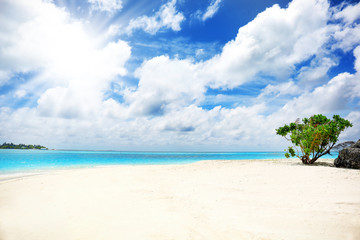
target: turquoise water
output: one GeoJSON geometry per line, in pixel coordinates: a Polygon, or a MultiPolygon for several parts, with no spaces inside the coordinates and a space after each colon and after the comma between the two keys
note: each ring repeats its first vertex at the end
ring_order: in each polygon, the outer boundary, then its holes
{"type": "MultiPolygon", "coordinates": [[[[43,150],[12,150],[0,149],[0,173],[19,171],[35,170],[70,167],[89,167],[106,165],[133,164],[131,165],[148,164],[181,164],[190,163],[202,160],[216,160],[220,159],[225,160],[263,159],[277,159],[284,158],[284,152],[219,152],[215,153],[207,152],[201,152],[197,153],[191,152],[187,153],[183,152],[125,152],[103,151],[55,151],[51,150],[47,151],[43,150]]],[[[337,156],[325,156],[328,158],[334,158],[337,156]]]]}

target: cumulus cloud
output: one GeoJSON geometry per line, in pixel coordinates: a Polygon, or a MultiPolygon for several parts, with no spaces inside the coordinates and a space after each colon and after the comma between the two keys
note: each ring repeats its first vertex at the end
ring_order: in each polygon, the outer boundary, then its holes
{"type": "Polygon", "coordinates": [[[161,6],[159,10],[152,16],[141,16],[134,19],[130,20],[129,24],[126,29],[127,34],[131,34],[135,29],[141,29],[146,32],[153,35],[157,33],[160,29],[171,29],[174,31],[181,31],[181,25],[180,27],[181,22],[185,20],[185,18],[183,14],[177,11],[175,6],[176,4],[176,0],[172,0],[161,6]]]}
{"type": "MultiPolygon", "coordinates": [[[[360,58],[360,47],[357,47],[354,51],[356,73],[352,74],[345,72],[339,74],[326,83],[318,87],[311,91],[307,91],[299,96],[289,101],[277,112],[273,114],[296,117],[296,115],[306,116],[307,115],[312,115],[316,113],[320,113],[327,114],[337,112],[348,111],[352,109],[351,104],[355,104],[359,105],[360,95],[360,68],[357,64],[360,58]]],[[[353,116],[357,116],[356,110],[353,116]]]]}
{"type": "Polygon", "coordinates": [[[262,92],[258,97],[260,98],[272,96],[270,97],[278,97],[282,95],[297,95],[303,91],[293,82],[295,81],[290,81],[288,82],[283,83],[276,85],[272,85],[270,84],[265,87],[262,91],[262,92]]]}
{"type": "Polygon", "coordinates": [[[283,9],[276,5],[259,14],[254,20],[245,26],[240,28],[236,38],[225,45],[221,54],[216,56],[206,63],[204,67],[204,75],[210,82],[212,88],[232,88],[253,80],[256,75],[260,73],[264,73],[279,79],[285,79],[291,74],[294,69],[294,65],[307,59],[312,55],[317,53],[328,39],[327,30],[327,24],[328,14],[327,10],[329,6],[327,0],[317,1],[305,0],[307,1],[292,1],[287,9],[283,9]]]}
{"type": "Polygon", "coordinates": [[[318,58],[314,58],[310,63],[310,65],[301,67],[301,68],[298,72],[297,78],[303,87],[306,89],[312,88],[325,80],[326,81],[328,80],[327,71],[328,73],[329,69],[337,65],[336,57],[335,56],[331,57],[326,56],[322,57],[321,56],[318,58]]]}
{"type": "Polygon", "coordinates": [[[344,9],[339,9],[339,7],[334,7],[333,12],[333,17],[332,15],[333,20],[342,22],[341,24],[337,24],[334,28],[333,38],[337,41],[332,47],[332,49],[341,49],[346,52],[352,50],[352,48],[360,43],[360,26],[358,22],[360,18],[360,3],[355,5],[345,4],[339,6],[342,7],[345,5],[344,9]]]}
{"type": "Polygon", "coordinates": [[[123,76],[126,72],[124,65],[130,55],[130,47],[123,41],[109,43],[105,48],[89,52],[89,59],[77,66],[76,71],[63,74],[56,71],[54,77],[60,77],[68,84],[62,84],[66,87],[60,87],[50,88],[42,95],[38,101],[38,108],[41,113],[46,116],[58,116],[67,118],[82,117],[95,114],[102,106],[103,95],[105,91],[109,86],[110,82],[117,76],[123,76]]]}
{"type": "Polygon", "coordinates": [[[356,90],[359,83],[359,76],[346,73],[340,74],[324,85],[316,88],[311,92],[305,93],[299,97],[292,100],[287,103],[283,108],[283,110],[300,113],[301,112],[308,114],[313,114],[319,112],[329,113],[330,112],[335,112],[343,110],[347,108],[347,104],[354,98],[359,98],[360,94],[356,90]]]}
{"type": "MultiPolygon", "coordinates": [[[[66,31],[71,32],[77,32],[79,25],[74,20],[73,24],[65,24],[65,21],[68,17],[67,13],[63,10],[56,8],[53,4],[39,1],[31,1],[23,2],[15,1],[11,3],[5,0],[4,5],[4,11],[1,11],[1,19],[2,21],[0,33],[0,47],[1,51],[0,60],[0,70],[4,73],[3,76],[11,77],[11,72],[27,72],[39,68],[40,65],[46,65],[49,56],[54,61],[62,51],[67,49],[60,49],[57,47],[49,48],[50,54],[42,51],[45,48],[54,40],[66,31]],[[51,29],[57,29],[58,33],[55,32],[51,29]]],[[[66,41],[60,48],[68,43],[66,41]]]]}
{"type": "Polygon", "coordinates": [[[130,106],[130,110],[135,114],[146,115],[162,115],[170,108],[181,108],[196,102],[199,102],[203,96],[205,89],[203,82],[197,78],[196,71],[197,66],[193,64],[190,60],[172,60],[165,56],[159,56],[143,63],[143,64],[140,68],[136,70],[135,75],[140,79],[138,87],[135,91],[129,91],[124,93],[126,101],[130,106]]]}
{"type": "Polygon", "coordinates": [[[340,10],[335,10],[334,18],[337,19],[343,19],[343,20],[346,24],[347,25],[352,25],[356,20],[360,18],[360,3],[358,3],[354,5],[347,5],[343,10],[339,11],[340,10]]]}
{"type": "Polygon", "coordinates": [[[91,5],[91,7],[93,10],[106,12],[111,13],[113,13],[122,9],[122,0],[88,0],[88,1],[91,5]]]}
{"type": "Polygon", "coordinates": [[[341,136],[343,139],[356,141],[359,140],[360,132],[360,111],[352,111],[344,118],[348,119],[353,125],[353,127],[351,128],[346,129],[342,135],[341,136]]]}
{"type": "Polygon", "coordinates": [[[345,51],[346,52],[350,51],[355,46],[360,43],[360,25],[356,24],[353,26],[341,27],[340,29],[333,34],[334,38],[337,42],[336,44],[331,47],[334,49],[341,49],[345,51]]]}

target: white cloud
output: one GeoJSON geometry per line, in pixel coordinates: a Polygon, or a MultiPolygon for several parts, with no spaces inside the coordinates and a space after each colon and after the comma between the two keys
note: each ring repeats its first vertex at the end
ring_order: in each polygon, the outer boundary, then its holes
{"type": "Polygon", "coordinates": [[[170,108],[178,108],[184,107],[195,102],[199,102],[203,96],[205,89],[205,87],[201,80],[197,78],[196,71],[197,66],[193,64],[190,60],[172,60],[165,56],[160,56],[145,62],[140,68],[136,70],[136,76],[140,79],[137,91],[129,91],[124,93],[125,98],[130,107],[131,113],[143,115],[162,115],[170,108]]]}
{"type": "Polygon", "coordinates": [[[307,59],[318,52],[328,39],[327,31],[328,7],[328,1],[317,1],[306,0],[304,1],[293,1],[287,9],[281,9],[277,4],[261,13],[251,22],[239,29],[236,39],[227,43],[223,49],[222,53],[216,56],[206,63],[204,67],[204,77],[209,80],[211,87],[218,88],[232,88],[253,80],[256,75],[260,73],[264,73],[279,79],[287,79],[289,75],[294,69],[294,65],[307,59]]]}
{"type": "Polygon", "coordinates": [[[360,68],[358,64],[360,57],[360,47],[357,47],[354,51],[356,73],[352,74],[345,72],[339,74],[328,82],[318,87],[311,91],[307,91],[300,96],[293,99],[283,106],[283,108],[278,112],[281,114],[287,113],[288,114],[311,115],[318,113],[328,113],[345,111],[350,108],[349,104],[355,101],[355,103],[359,104],[360,96],[360,68]]]}
{"type": "Polygon", "coordinates": [[[19,72],[25,72],[36,69],[42,64],[46,64],[47,60],[45,55],[49,56],[57,50],[59,54],[64,49],[56,50],[59,48],[48,49],[53,52],[48,54],[41,49],[49,45],[49,42],[64,33],[64,28],[68,28],[67,30],[76,32],[75,28],[78,26],[76,22],[72,25],[63,24],[68,16],[63,10],[57,8],[52,4],[39,1],[15,1],[11,3],[7,2],[4,3],[6,10],[2,11],[0,16],[2,21],[0,35],[0,47],[1,51],[0,60],[0,69],[7,74],[5,75],[10,77],[12,71],[19,72]],[[59,28],[56,34],[53,29],[59,28]]]}
{"type": "Polygon", "coordinates": [[[137,29],[141,29],[146,32],[150,34],[156,34],[159,30],[164,29],[171,29],[174,31],[181,31],[180,23],[185,20],[184,15],[176,10],[175,5],[177,0],[172,0],[161,6],[159,10],[152,16],[141,16],[134,19],[130,20],[129,24],[126,29],[126,33],[130,34],[137,29]]]}
{"type": "Polygon", "coordinates": [[[289,81],[289,82],[282,83],[277,85],[272,85],[270,84],[265,87],[262,91],[262,93],[258,96],[259,98],[268,97],[278,97],[282,95],[297,95],[301,93],[302,93],[302,91],[293,81],[289,81]]]}
{"type": "MultiPolygon", "coordinates": [[[[339,7],[335,7],[331,10],[333,10],[333,14],[332,18],[336,21],[340,21],[341,23],[334,26],[334,31],[333,36],[336,42],[332,47],[333,50],[339,48],[347,52],[353,49],[353,47],[360,43],[360,26],[357,22],[360,18],[360,3],[359,3],[355,5],[344,4],[347,6],[343,9],[339,9],[339,7]]],[[[342,7],[343,5],[339,5],[342,7]]]]}
{"type": "Polygon", "coordinates": [[[347,140],[351,140],[355,141],[360,140],[360,111],[352,111],[344,118],[348,120],[352,123],[353,127],[346,129],[341,135],[342,139],[347,140]]]}
{"type": "Polygon", "coordinates": [[[327,113],[339,111],[343,110],[347,108],[347,104],[354,98],[360,97],[360,94],[356,91],[355,91],[360,81],[359,76],[346,73],[342,73],[337,76],[330,81],[326,84],[322,86],[315,88],[312,92],[308,92],[295,99],[288,102],[283,108],[283,110],[288,111],[308,114],[312,115],[319,112],[323,113],[327,113]]]}
{"type": "Polygon", "coordinates": [[[108,28],[107,32],[106,33],[106,37],[112,37],[118,35],[121,31],[121,26],[117,24],[111,24],[108,28]]]}
{"type": "Polygon", "coordinates": [[[355,22],[354,21],[360,18],[360,3],[358,3],[354,5],[347,5],[343,10],[339,11],[340,10],[335,10],[334,18],[337,19],[343,19],[343,20],[346,24],[347,25],[351,25],[355,22]]]}
{"type": "Polygon", "coordinates": [[[109,88],[110,83],[115,77],[126,75],[124,65],[130,56],[131,50],[127,43],[123,41],[111,42],[101,46],[96,39],[90,37],[86,32],[82,23],[71,18],[69,14],[51,3],[34,0],[30,1],[18,2],[8,5],[10,10],[14,12],[24,12],[23,16],[14,15],[6,21],[12,22],[12,30],[2,31],[0,35],[5,44],[0,44],[1,53],[1,62],[0,69],[9,75],[19,72],[23,73],[35,72],[34,76],[19,86],[20,90],[15,93],[20,98],[22,90],[39,97],[37,109],[45,116],[74,117],[92,113],[100,108],[104,92],[109,88]],[[38,8],[28,8],[28,4],[32,4],[38,8]],[[7,34],[5,39],[3,34],[7,34]]]}
{"type": "Polygon", "coordinates": [[[27,92],[25,90],[21,89],[18,90],[14,93],[16,94],[14,94],[16,98],[24,98],[22,97],[26,96],[27,92]]]}
{"type": "Polygon", "coordinates": [[[208,19],[213,17],[217,12],[219,10],[220,4],[223,1],[221,0],[212,0],[211,4],[207,7],[206,11],[203,13],[201,17],[202,21],[206,21],[208,19]]]}
{"type": "Polygon", "coordinates": [[[56,69],[52,74],[56,77],[61,78],[68,83],[62,85],[66,87],[58,87],[50,88],[42,95],[38,101],[38,110],[45,116],[56,116],[70,118],[93,116],[102,107],[103,95],[108,88],[110,83],[117,75],[121,76],[125,75],[126,71],[124,65],[127,60],[130,56],[130,47],[123,41],[109,43],[105,48],[89,52],[88,59],[73,72],[67,72],[63,74],[56,69]]]}
{"type": "MultiPolygon", "coordinates": [[[[272,113],[268,118],[273,122],[277,122],[281,123],[279,126],[287,122],[294,121],[298,118],[308,117],[319,113],[329,115],[330,117],[334,114],[339,114],[352,122],[354,126],[340,135],[340,140],[358,140],[360,121],[358,108],[360,101],[360,67],[356,67],[356,73],[352,74],[344,72],[339,74],[326,83],[310,91],[306,91],[299,96],[290,100],[280,109],[272,113]],[[352,104],[358,104],[353,108],[352,104]],[[344,113],[349,113],[345,117],[344,113]]],[[[360,60],[360,46],[354,50],[355,64],[360,60]]]]}
{"type": "Polygon", "coordinates": [[[334,38],[337,42],[337,43],[332,46],[333,50],[338,48],[343,50],[347,52],[353,49],[352,48],[360,43],[360,25],[356,24],[354,26],[346,27],[342,28],[342,29],[337,31],[333,34],[334,38]]]}
{"type": "Polygon", "coordinates": [[[10,72],[8,71],[1,71],[0,69],[0,86],[4,85],[8,80],[9,78],[10,80],[11,75],[10,77],[10,72]]]}
{"type": "Polygon", "coordinates": [[[308,89],[312,88],[320,83],[324,80],[328,80],[327,71],[328,73],[329,69],[338,64],[334,55],[331,59],[331,57],[323,57],[315,58],[309,63],[311,64],[307,66],[303,66],[299,71],[297,78],[300,82],[304,89],[308,90],[308,89]]]}
{"type": "Polygon", "coordinates": [[[204,49],[196,49],[195,54],[196,57],[200,57],[200,56],[204,55],[205,51],[204,53],[204,49]]]}
{"type": "Polygon", "coordinates": [[[87,1],[91,4],[91,8],[94,10],[106,12],[113,13],[122,9],[122,0],[89,0],[87,1]]]}
{"type": "Polygon", "coordinates": [[[356,71],[359,73],[360,73],[360,46],[359,46],[355,48],[354,51],[354,55],[356,59],[355,60],[354,66],[356,71]]]}
{"type": "Polygon", "coordinates": [[[229,137],[233,141],[240,138],[244,140],[249,139],[253,136],[259,136],[259,132],[262,131],[260,127],[265,121],[262,119],[261,114],[265,109],[265,105],[263,104],[247,107],[239,107],[232,109],[221,108],[218,118],[218,123],[213,127],[212,136],[214,137],[225,136],[229,137]]]}

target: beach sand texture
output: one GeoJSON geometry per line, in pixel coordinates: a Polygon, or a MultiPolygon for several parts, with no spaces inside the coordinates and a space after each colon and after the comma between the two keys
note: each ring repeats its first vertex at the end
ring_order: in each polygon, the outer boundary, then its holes
{"type": "Polygon", "coordinates": [[[302,239],[350,240],[360,239],[360,170],[340,169],[328,166],[333,160],[323,160],[316,166],[304,166],[296,160],[228,161],[204,161],[183,165],[118,166],[50,171],[40,175],[0,181],[0,240],[87,240],[104,239],[145,240],[149,239],[164,240],[204,239],[208,240],[247,239],[302,239]]]}

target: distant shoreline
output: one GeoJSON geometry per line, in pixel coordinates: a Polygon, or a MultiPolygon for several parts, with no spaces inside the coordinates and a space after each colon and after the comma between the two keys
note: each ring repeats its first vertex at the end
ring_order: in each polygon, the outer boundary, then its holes
{"type": "Polygon", "coordinates": [[[48,148],[44,146],[33,144],[35,145],[30,144],[30,145],[23,144],[19,144],[7,143],[6,142],[1,145],[0,144],[0,149],[8,149],[25,150],[48,150],[48,148]]]}

